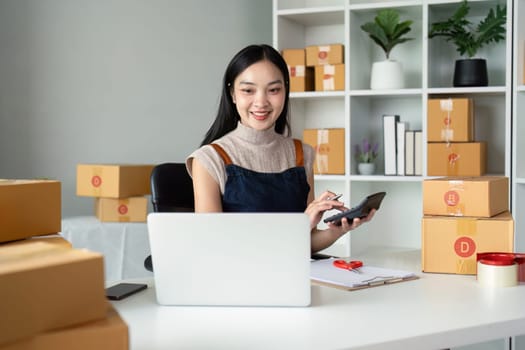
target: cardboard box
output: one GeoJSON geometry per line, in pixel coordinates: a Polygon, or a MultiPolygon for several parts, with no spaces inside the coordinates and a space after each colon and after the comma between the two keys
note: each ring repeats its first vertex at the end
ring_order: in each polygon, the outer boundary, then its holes
{"type": "Polygon", "coordinates": [[[49,350],[64,349],[87,350],[125,350],[129,349],[129,334],[128,327],[118,313],[112,306],[109,305],[106,317],[101,320],[86,323],[79,325],[41,333],[29,338],[13,343],[8,344],[4,346],[0,346],[0,350],[49,350]]]}
{"type": "Polygon", "coordinates": [[[449,177],[423,180],[423,215],[429,215],[461,216],[484,217],[491,217],[509,210],[509,178],[501,176],[486,176],[482,177],[449,177]]]}
{"type": "Polygon", "coordinates": [[[445,99],[428,99],[427,130],[427,140],[430,142],[469,142],[474,141],[474,113],[473,100],[469,98],[449,98],[445,99]]]}
{"type": "Polygon", "coordinates": [[[289,73],[290,75],[289,79],[290,85],[290,92],[295,92],[314,91],[314,68],[303,66],[288,66],[289,73]]]}
{"type": "Polygon", "coordinates": [[[336,128],[334,129],[305,129],[303,132],[303,141],[313,147],[315,152],[314,171],[315,174],[345,174],[345,130],[341,128],[336,128]]]}
{"type": "Polygon", "coordinates": [[[101,254],[83,250],[71,249],[61,246],[40,241],[32,241],[25,244],[3,245],[0,249],[0,299],[2,314],[6,317],[0,317],[0,345],[20,340],[42,332],[66,327],[105,318],[108,304],[105,294],[103,258],[101,254]]]}
{"type": "Polygon", "coordinates": [[[148,198],[141,196],[143,197],[135,197],[115,199],[116,198],[95,198],[95,215],[100,221],[107,222],[146,222],[147,212],[147,208],[148,198]]]}
{"type": "Polygon", "coordinates": [[[467,143],[427,143],[427,176],[483,176],[486,172],[486,142],[471,142],[467,143]]]}
{"type": "Polygon", "coordinates": [[[282,50],[281,54],[288,66],[305,66],[306,62],[306,52],[304,48],[300,48],[302,49],[286,49],[282,50]]]}
{"type": "Polygon", "coordinates": [[[0,242],[6,242],[30,237],[40,235],[46,235],[56,233],[61,231],[61,183],[57,181],[47,180],[4,180],[0,179],[0,242]]]}
{"type": "Polygon", "coordinates": [[[154,165],[109,164],[77,164],[77,196],[101,197],[114,198],[126,198],[136,196],[143,196],[151,193],[150,184],[150,178],[154,165]]]}
{"type": "Polygon", "coordinates": [[[332,44],[330,45],[314,45],[306,47],[306,65],[311,67],[319,65],[323,65],[330,64],[328,65],[340,64],[344,63],[344,45],[340,44],[332,44]]]}
{"type": "Polygon", "coordinates": [[[315,91],[341,91],[345,89],[345,64],[336,64],[334,65],[329,65],[315,66],[315,91]]]}
{"type": "Polygon", "coordinates": [[[62,247],[69,248],[73,248],[72,243],[67,240],[60,234],[51,234],[53,235],[37,236],[28,238],[11,242],[4,243],[0,243],[0,253],[3,246],[10,245],[14,245],[33,244],[33,242],[43,242],[57,245],[62,247]]]}
{"type": "Polygon", "coordinates": [[[306,53],[304,48],[302,49],[286,49],[282,51],[282,55],[287,64],[290,77],[289,76],[290,88],[290,92],[295,92],[314,91],[314,71],[312,67],[306,67],[306,53]]]}
{"type": "Polygon", "coordinates": [[[439,216],[424,216],[422,220],[422,272],[428,272],[462,274],[476,274],[477,253],[486,252],[512,252],[514,248],[514,220],[508,211],[492,218],[455,218],[439,216]]]}

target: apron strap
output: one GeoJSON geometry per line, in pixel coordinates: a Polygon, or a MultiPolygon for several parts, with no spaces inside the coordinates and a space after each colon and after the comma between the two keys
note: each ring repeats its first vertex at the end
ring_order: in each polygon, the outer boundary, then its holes
{"type": "Polygon", "coordinates": [[[297,139],[293,139],[295,145],[296,157],[296,166],[299,167],[304,167],[304,157],[302,143],[301,141],[297,139]]]}
{"type": "Polygon", "coordinates": [[[232,163],[231,159],[229,156],[222,147],[217,144],[213,143],[209,144],[213,147],[222,159],[226,166],[227,165],[231,165],[232,163]]]}

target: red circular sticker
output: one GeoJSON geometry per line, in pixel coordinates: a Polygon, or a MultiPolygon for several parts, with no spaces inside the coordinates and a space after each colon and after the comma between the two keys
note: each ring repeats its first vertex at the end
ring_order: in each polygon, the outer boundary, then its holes
{"type": "Polygon", "coordinates": [[[296,67],[290,67],[290,76],[295,77],[296,75],[296,67]]]}
{"type": "Polygon", "coordinates": [[[457,161],[459,158],[459,156],[455,153],[450,153],[448,157],[449,163],[453,163],[457,161]]]}
{"type": "Polygon", "coordinates": [[[463,258],[466,258],[471,256],[475,253],[476,249],[476,245],[474,241],[474,240],[469,237],[468,237],[463,236],[458,238],[455,242],[454,247],[455,253],[459,256],[463,258]]]}
{"type": "Polygon", "coordinates": [[[119,214],[123,215],[127,214],[128,210],[128,208],[125,204],[121,204],[118,208],[118,210],[119,214]]]}
{"type": "Polygon", "coordinates": [[[100,176],[96,175],[94,176],[93,176],[91,180],[91,184],[95,187],[100,187],[102,183],[102,178],[100,176]]]}
{"type": "Polygon", "coordinates": [[[447,117],[445,119],[444,117],[443,124],[446,125],[450,125],[451,123],[451,119],[447,117]]]}
{"type": "Polygon", "coordinates": [[[459,194],[455,191],[447,191],[444,195],[443,199],[444,199],[445,204],[448,206],[455,206],[459,203],[460,197],[459,199],[459,194]]]}
{"type": "Polygon", "coordinates": [[[328,55],[328,52],[326,51],[319,51],[318,55],[319,59],[326,59],[328,55]]]}

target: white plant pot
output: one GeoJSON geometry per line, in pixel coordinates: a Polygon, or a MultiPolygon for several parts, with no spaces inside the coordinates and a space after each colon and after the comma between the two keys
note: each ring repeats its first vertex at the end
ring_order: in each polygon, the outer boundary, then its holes
{"type": "Polygon", "coordinates": [[[375,171],[375,164],[373,163],[359,163],[358,166],[358,170],[359,174],[364,175],[372,175],[375,171]]]}
{"type": "Polygon", "coordinates": [[[371,89],[399,89],[404,88],[404,81],[403,68],[401,63],[397,61],[388,59],[384,61],[378,62],[373,63],[371,73],[371,78],[370,85],[371,89]]]}

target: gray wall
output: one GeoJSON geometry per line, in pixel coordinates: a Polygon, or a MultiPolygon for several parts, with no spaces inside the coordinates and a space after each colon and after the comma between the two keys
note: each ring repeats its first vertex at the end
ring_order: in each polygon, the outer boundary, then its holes
{"type": "Polygon", "coordinates": [[[181,161],[198,146],[213,119],[218,103],[222,75],[229,60],[240,48],[251,43],[271,43],[271,0],[180,1],[176,0],[0,0],[0,178],[52,178],[62,182],[63,216],[93,215],[93,198],[76,196],[76,163],[158,163],[168,161],[181,161]]]}

